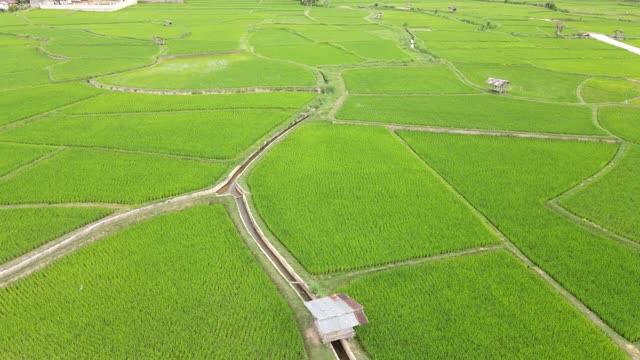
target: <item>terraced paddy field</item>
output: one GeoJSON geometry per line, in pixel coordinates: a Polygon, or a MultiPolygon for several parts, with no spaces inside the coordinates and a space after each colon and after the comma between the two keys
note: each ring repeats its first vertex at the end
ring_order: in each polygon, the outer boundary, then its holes
{"type": "Polygon", "coordinates": [[[99,358],[368,359],[497,359],[640,359],[640,187],[640,56],[597,34],[613,37],[629,45],[640,46],[640,6],[633,1],[575,0],[540,2],[435,1],[368,3],[351,0],[317,1],[187,0],[183,3],[139,4],[113,13],[27,9],[0,14],[0,359],[99,358]],[[363,305],[370,323],[357,326],[354,340],[324,344],[303,302],[342,292],[363,305]],[[506,87],[493,90],[487,78],[508,80],[506,87]]]}

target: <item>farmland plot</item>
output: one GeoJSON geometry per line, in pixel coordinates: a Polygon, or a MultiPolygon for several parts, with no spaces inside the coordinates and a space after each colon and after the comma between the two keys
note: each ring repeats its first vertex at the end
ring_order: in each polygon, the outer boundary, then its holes
{"type": "Polygon", "coordinates": [[[103,91],[83,84],[73,83],[60,84],[36,87],[17,90],[4,93],[0,97],[0,106],[3,110],[0,113],[0,125],[6,124],[46,112],[93,96],[103,91]],[[39,100],[30,102],[24,100],[30,98],[39,100]]]}
{"type": "Polygon", "coordinates": [[[23,72],[27,70],[32,70],[45,67],[56,63],[57,61],[47,57],[37,51],[37,47],[41,41],[30,41],[18,40],[13,36],[2,36],[3,41],[1,45],[3,48],[3,55],[0,59],[0,73],[4,75],[10,75],[19,72],[23,72]]]}
{"type": "Polygon", "coordinates": [[[354,280],[347,286],[339,290],[356,297],[366,309],[370,323],[357,329],[359,339],[373,358],[433,359],[458,358],[497,359],[502,358],[537,359],[547,358],[562,359],[625,359],[624,353],[587,319],[561,297],[547,284],[506,251],[500,250],[495,252],[466,256],[388,270],[354,280]]]}
{"type": "Polygon", "coordinates": [[[158,357],[297,359],[306,358],[302,339],[291,311],[282,297],[245,246],[221,205],[205,205],[174,213],[166,214],[133,226],[85,247],[27,278],[0,290],[0,305],[3,315],[0,343],[4,356],[10,358],[52,358],[72,355],[79,358],[94,358],[108,355],[115,358],[158,357]]]}
{"type": "Polygon", "coordinates": [[[37,203],[95,202],[136,204],[200,189],[210,185],[222,176],[227,166],[220,163],[178,159],[161,156],[91,150],[69,149],[10,178],[0,182],[0,204],[37,203]]]}
{"type": "Polygon", "coordinates": [[[363,59],[347,52],[334,45],[327,43],[317,43],[306,38],[283,29],[261,29],[251,36],[250,41],[257,53],[270,58],[285,60],[302,64],[317,66],[323,65],[357,63],[363,59]]]}
{"type": "Polygon", "coordinates": [[[58,61],[50,67],[52,77],[56,80],[63,80],[82,79],[93,76],[103,75],[151,64],[155,56],[159,54],[160,48],[148,40],[102,36],[78,29],[66,29],[58,27],[45,27],[32,26],[24,28],[20,28],[14,32],[18,35],[36,37],[49,39],[44,46],[45,51],[63,57],[62,61],[58,61]]]}
{"type": "Polygon", "coordinates": [[[581,190],[561,200],[561,204],[573,212],[609,229],[614,232],[628,237],[636,241],[640,242],[640,191],[640,149],[640,145],[632,145],[627,151],[619,164],[604,176],[599,178],[581,190]]]}
{"type": "Polygon", "coordinates": [[[464,74],[464,76],[477,85],[486,88],[489,86],[484,82],[490,77],[510,80],[510,85],[509,94],[514,95],[557,101],[570,102],[577,102],[576,89],[581,82],[587,79],[587,76],[573,74],[561,73],[543,69],[529,65],[510,65],[488,64],[458,63],[454,65],[464,74]]]}
{"type": "Polygon", "coordinates": [[[269,228],[306,269],[313,273],[327,273],[404,260],[494,243],[498,240],[471,210],[452,193],[404,146],[386,129],[318,124],[309,124],[294,133],[266,155],[251,173],[248,182],[256,207],[269,228]]]}
{"type": "Polygon", "coordinates": [[[425,160],[488,218],[535,263],[539,265],[563,286],[575,295],[614,329],[632,342],[640,338],[640,311],[637,300],[640,296],[640,284],[635,279],[640,278],[640,251],[625,246],[572,222],[559,213],[545,206],[545,202],[576,185],[583,179],[592,175],[612,158],[617,148],[612,144],[474,136],[402,132],[401,134],[425,160]]]}
{"type": "Polygon", "coordinates": [[[463,83],[445,66],[440,65],[438,66],[414,67],[389,67],[358,69],[345,71],[343,75],[347,88],[351,94],[463,94],[476,93],[480,92],[463,83]]]}
{"type": "Polygon", "coordinates": [[[243,93],[231,94],[199,95],[162,95],[119,92],[110,92],[59,110],[66,114],[92,114],[175,111],[224,109],[299,109],[312,100],[316,95],[312,93],[304,92],[243,93]]]}
{"type": "Polygon", "coordinates": [[[605,128],[614,134],[626,140],[640,144],[640,109],[633,108],[613,107],[600,108],[598,112],[599,121],[605,128]]]}
{"type": "Polygon", "coordinates": [[[631,57],[625,54],[617,59],[614,55],[609,58],[595,58],[588,61],[580,61],[578,58],[568,59],[540,60],[536,62],[539,66],[557,71],[599,76],[612,76],[630,78],[640,78],[640,70],[637,65],[637,54],[628,53],[636,57],[631,57]],[[611,62],[615,62],[616,66],[611,66],[611,62]]]}
{"type": "Polygon", "coordinates": [[[224,159],[231,159],[275,128],[291,118],[292,112],[277,110],[239,110],[227,111],[216,111],[139,114],[123,114],[76,116],[50,116],[0,134],[0,141],[4,140],[16,142],[38,144],[88,146],[162,153],[224,159]]]}
{"type": "Polygon", "coordinates": [[[109,84],[115,85],[154,89],[205,89],[259,87],[306,86],[314,86],[315,78],[311,71],[291,64],[258,58],[252,55],[241,53],[224,55],[169,59],[154,66],[108,77],[100,78],[99,81],[109,84]]]}
{"type": "Polygon", "coordinates": [[[14,170],[33,161],[54,150],[53,148],[15,144],[8,144],[0,143],[0,176],[4,176],[14,170]]]}
{"type": "Polygon", "coordinates": [[[79,227],[96,220],[111,213],[111,210],[97,207],[85,207],[81,208],[65,207],[43,207],[41,208],[24,208],[0,209],[0,263],[3,263],[15,257],[22,255],[36,247],[54,239],[79,227]]]}
{"type": "Polygon", "coordinates": [[[390,60],[388,61],[397,60],[409,60],[409,58],[397,45],[395,41],[379,39],[371,39],[370,41],[356,42],[348,42],[336,41],[335,44],[346,49],[348,51],[366,59],[375,60],[390,60]]]}
{"type": "Polygon", "coordinates": [[[591,110],[587,107],[570,106],[512,99],[493,95],[435,96],[371,96],[351,95],[336,115],[338,119],[387,123],[463,128],[571,134],[602,135],[606,134],[593,123],[591,110]]]}
{"type": "Polygon", "coordinates": [[[640,97],[640,84],[623,79],[601,78],[590,78],[581,89],[584,100],[591,103],[614,102],[619,102],[634,98],[640,97]]]}

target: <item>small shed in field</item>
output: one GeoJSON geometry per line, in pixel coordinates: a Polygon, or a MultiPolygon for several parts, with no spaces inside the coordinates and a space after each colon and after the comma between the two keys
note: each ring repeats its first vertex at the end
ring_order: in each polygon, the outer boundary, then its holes
{"type": "Polygon", "coordinates": [[[324,344],[329,343],[333,341],[350,338],[355,335],[354,327],[360,325],[367,324],[368,320],[361,305],[346,295],[341,293],[306,302],[305,307],[310,311],[314,318],[314,324],[324,344]]]}
{"type": "Polygon", "coordinates": [[[499,79],[489,77],[486,81],[487,84],[491,85],[491,86],[490,90],[499,93],[504,93],[508,90],[507,88],[509,84],[509,80],[499,79]]]}

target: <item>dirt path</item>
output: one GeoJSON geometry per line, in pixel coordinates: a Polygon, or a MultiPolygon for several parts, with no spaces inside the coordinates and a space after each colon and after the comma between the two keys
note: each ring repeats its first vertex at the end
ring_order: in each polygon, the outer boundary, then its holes
{"type": "Polygon", "coordinates": [[[614,39],[610,37],[603,34],[595,33],[588,33],[588,36],[592,38],[609,44],[629,51],[636,54],[640,55],[640,48],[636,47],[614,39]]]}
{"type": "Polygon", "coordinates": [[[588,78],[580,82],[576,88],[576,96],[581,104],[586,104],[586,102],[583,97],[582,94],[582,89],[584,85],[587,81],[591,79],[592,78],[588,78]]]}
{"type": "Polygon", "coordinates": [[[109,85],[101,83],[94,79],[89,79],[88,83],[94,87],[113,91],[160,95],[183,95],[206,94],[225,94],[248,93],[290,92],[311,92],[320,93],[321,89],[317,87],[291,86],[273,87],[257,87],[241,88],[219,89],[204,89],[182,90],[160,90],[139,88],[122,86],[109,85]]]}
{"type": "MultiPolygon", "coordinates": [[[[48,264],[45,259],[69,247],[83,239],[98,233],[107,227],[155,212],[173,205],[201,198],[230,195],[234,196],[245,228],[271,263],[296,292],[303,301],[308,301],[316,298],[305,281],[300,277],[286,260],[271,243],[259,227],[248,205],[245,192],[236,181],[259,156],[309,117],[307,114],[272,137],[261,147],[254,152],[241,164],[232,170],[227,178],[213,187],[200,191],[171,198],[164,201],[110,216],[86,226],[69,236],[54,244],[49,243],[5,265],[0,267],[0,279],[6,279],[0,286],[4,287],[17,280],[48,264]]],[[[334,353],[339,360],[356,360],[347,341],[342,340],[331,343],[334,353]]]]}
{"type": "MultiPolygon", "coordinates": [[[[245,172],[249,166],[271,147],[285,137],[305,120],[310,116],[305,116],[289,126],[273,137],[260,148],[251,155],[248,159],[234,170],[227,180],[221,183],[217,192],[217,196],[233,196],[235,200],[241,219],[247,233],[251,236],[262,252],[267,257],[269,261],[280,274],[295,291],[302,301],[309,301],[317,298],[303,278],[299,275],[265,235],[255,219],[248,202],[247,193],[237,181],[245,172]]],[[[339,360],[355,360],[355,356],[350,349],[348,342],[344,340],[331,342],[331,346],[336,356],[339,360]]]]}
{"type": "Polygon", "coordinates": [[[127,211],[123,213],[112,215],[83,227],[71,235],[63,238],[57,243],[52,245],[48,243],[25,255],[0,266],[0,279],[4,280],[0,287],[4,287],[18,279],[30,273],[32,269],[38,268],[39,262],[70,246],[84,238],[86,238],[98,233],[108,227],[158,210],[182,202],[198,198],[214,196],[218,186],[204,190],[167,199],[161,202],[127,211]]]}
{"type": "Polygon", "coordinates": [[[510,131],[499,131],[472,129],[467,129],[447,128],[427,126],[416,126],[378,123],[351,121],[332,121],[332,123],[342,125],[349,125],[372,126],[386,127],[393,131],[402,130],[416,131],[436,133],[444,133],[465,135],[486,136],[498,136],[524,138],[530,138],[560,140],[579,141],[613,143],[621,143],[622,141],[615,138],[596,136],[562,135],[539,133],[516,132],[510,131]]]}
{"type": "Polygon", "coordinates": [[[239,172],[246,168],[246,163],[251,162],[274,141],[292,129],[290,126],[277,134],[273,137],[262,147],[257,150],[249,157],[247,161],[233,170],[226,179],[212,187],[203,190],[181,195],[164,200],[163,201],[109,216],[90,224],[67,236],[62,238],[55,244],[48,243],[24,255],[5,264],[0,265],[0,280],[4,281],[0,287],[6,286],[16,280],[18,275],[32,268],[38,268],[39,262],[72,245],[84,239],[99,233],[109,227],[119,223],[123,223],[146,215],[160,211],[164,208],[169,208],[177,204],[208,197],[213,197],[224,186],[228,184],[239,175],[239,172]]]}

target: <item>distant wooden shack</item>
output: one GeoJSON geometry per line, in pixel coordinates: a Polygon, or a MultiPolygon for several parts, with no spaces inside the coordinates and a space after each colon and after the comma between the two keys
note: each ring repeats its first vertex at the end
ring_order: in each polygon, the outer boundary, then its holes
{"type": "Polygon", "coordinates": [[[156,35],[153,35],[152,38],[154,44],[157,45],[164,45],[165,43],[165,39],[156,35]]]}
{"type": "Polygon", "coordinates": [[[305,302],[305,307],[310,311],[314,318],[314,324],[324,344],[329,343],[337,340],[348,339],[355,335],[354,327],[360,325],[367,324],[368,320],[361,305],[346,295],[341,293],[327,297],[305,302]]]}
{"type": "Polygon", "coordinates": [[[376,13],[374,16],[374,19],[377,20],[381,20],[383,18],[384,14],[382,12],[378,12],[380,13],[376,13]]]}
{"type": "Polygon", "coordinates": [[[506,93],[508,89],[509,82],[508,80],[500,79],[489,77],[486,81],[487,84],[491,85],[490,90],[494,92],[501,93],[506,93]]]}
{"type": "Polygon", "coordinates": [[[457,7],[453,6],[449,6],[448,8],[450,12],[454,13],[457,12],[457,7]]]}

